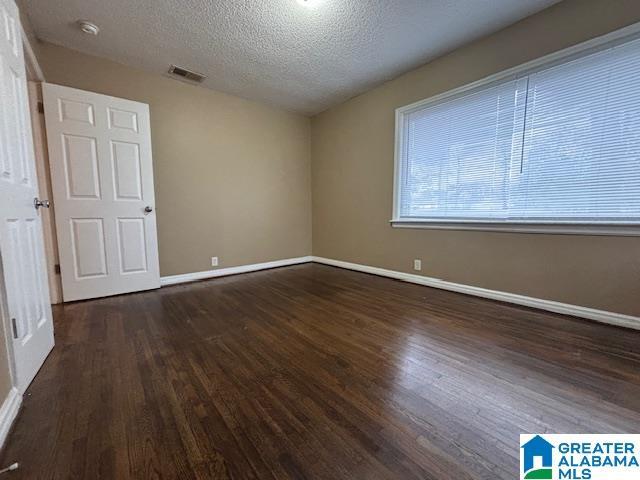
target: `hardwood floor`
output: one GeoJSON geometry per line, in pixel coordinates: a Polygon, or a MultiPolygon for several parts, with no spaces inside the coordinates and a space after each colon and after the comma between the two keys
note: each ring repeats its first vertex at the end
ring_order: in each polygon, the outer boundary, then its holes
{"type": "Polygon", "coordinates": [[[640,332],[617,328],[316,264],[308,264],[166,288],[156,291],[71,304],[55,309],[56,346],[24,398],[24,406],[2,455],[2,466],[18,460],[22,467],[6,478],[147,479],[229,478],[356,479],[517,479],[520,433],[603,433],[640,432],[640,332]]]}

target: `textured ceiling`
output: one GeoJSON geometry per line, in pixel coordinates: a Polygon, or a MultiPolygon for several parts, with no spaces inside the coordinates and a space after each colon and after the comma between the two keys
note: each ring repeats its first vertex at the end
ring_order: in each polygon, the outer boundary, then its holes
{"type": "Polygon", "coordinates": [[[499,29],[554,4],[558,0],[308,0],[310,6],[301,5],[302,0],[21,0],[38,37],[50,42],[163,74],[172,63],[206,74],[205,87],[256,100],[306,114],[314,114],[396,76],[461,45],[499,29]],[[79,19],[90,19],[99,25],[101,32],[97,37],[82,34],[74,23],[79,19]]]}

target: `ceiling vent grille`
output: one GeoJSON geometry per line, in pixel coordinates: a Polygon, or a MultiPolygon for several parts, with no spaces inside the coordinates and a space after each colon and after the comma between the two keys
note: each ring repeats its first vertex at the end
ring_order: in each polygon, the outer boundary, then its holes
{"type": "Polygon", "coordinates": [[[168,73],[182,79],[197,83],[201,83],[205,80],[206,76],[202,74],[195,72],[189,70],[175,65],[171,65],[168,73]]]}

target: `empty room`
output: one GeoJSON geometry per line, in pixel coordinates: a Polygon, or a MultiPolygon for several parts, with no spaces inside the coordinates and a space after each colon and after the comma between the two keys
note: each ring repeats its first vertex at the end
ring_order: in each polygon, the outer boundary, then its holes
{"type": "Polygon", "coordinates": [[[0,337],[0,479],[236,479],[623,480],[640,478],[640,1],[629,0],[0,0],[0,337]]]}

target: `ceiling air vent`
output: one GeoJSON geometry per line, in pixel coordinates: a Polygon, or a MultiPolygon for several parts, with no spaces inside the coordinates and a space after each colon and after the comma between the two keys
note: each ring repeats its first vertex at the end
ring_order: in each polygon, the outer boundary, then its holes
{"type": "Polygon", "coordinates": [[[169,74],[179,77],[182,79],[197,83],[203,82],[206,77],[205,75],[191,71],[181,67],[172,64],[169,70],[169,74]]]}

